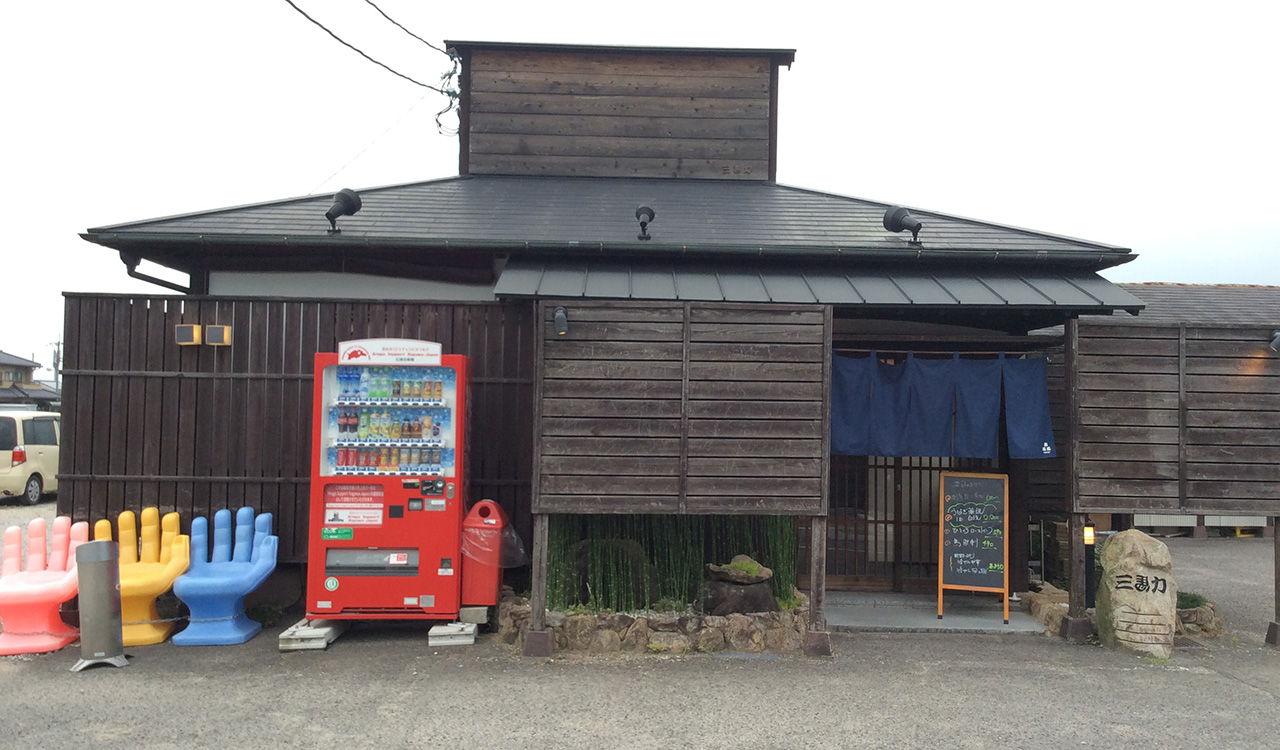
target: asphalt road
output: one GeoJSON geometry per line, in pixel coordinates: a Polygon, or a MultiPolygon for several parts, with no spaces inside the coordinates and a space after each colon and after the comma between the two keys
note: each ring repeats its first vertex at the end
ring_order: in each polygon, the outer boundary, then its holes
{"type": "Polygon", "coordinates": [[[1259,540],[1169,540],[1180,586],[1217,600],[1232,630],[1227,636],[1181,647],[1167,663],[1047,638],[937,634],[836,634],[833,659],[734,655],[565,657],[549,660],[526,659],[484,635],[474,647],[426,647],[424,624],[368,623],[356,625],[325,651],[280,653],[275,638],[288,620],[243,646],[180,648],[169,643],[131,649],[128,668],[96,667],[73,675],[78,646],[51,655],[0,657],[0,747],[249,747],[496,748],[519,747],[738,748],[1134,746],[1173,748],[1275,748],[1280,740],[1280,650],[1262,645],[1258,619],[1272,617],[1270,596],[1250,592],[1271,587],[1271,542],[1259,540]]]}

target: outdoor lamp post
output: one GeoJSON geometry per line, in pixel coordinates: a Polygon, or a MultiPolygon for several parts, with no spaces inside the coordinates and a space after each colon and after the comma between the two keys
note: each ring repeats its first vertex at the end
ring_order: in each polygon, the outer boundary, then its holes
{"type": "Polygon", "coordinates": [[[1096,601],[1095,560],[1095,525],[1091,522],[1087,522],[1083,528],[1083,540],[1085,547],[1085,608],[1094,608],[1096,601]]]}

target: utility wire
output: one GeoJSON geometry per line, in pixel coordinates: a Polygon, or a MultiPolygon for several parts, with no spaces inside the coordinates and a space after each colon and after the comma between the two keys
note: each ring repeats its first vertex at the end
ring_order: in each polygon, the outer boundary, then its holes
{"type": "Polygon", "coordinates": [[[397,71],[370,56],[353,45],[347,42],[313,18],[300,8],[291,0],[283,0],[296,11],[312,23],[327,33],[333,38],[345,46],[356,52],[368,60],[394,74],[417,85],[447,96],[452,100],[457,96],[456,92],[423,83],[397,71]]]}
{"type": "MultiPolygon", "coordinates": [[[[425,94],[383,132],[376,137],[363,149],[335,171],[309,192],[308,195],[314,195],[322,187],[344,171],[353,163],[361,157],[378,142],[402,122],[430,94],[425,94]]],[[[439,115],[437,115],[437,123],[439,124],[439,115]]]]}
{"type": "Polygon", "coordinates": [[[455,57],[450,53],[434,45],[415,34],[386,14],[380,7],[370,0],[365,0],[366,3],[373,8],[387,20],[411,36],[434,50],[451,57],[455,57]]]}

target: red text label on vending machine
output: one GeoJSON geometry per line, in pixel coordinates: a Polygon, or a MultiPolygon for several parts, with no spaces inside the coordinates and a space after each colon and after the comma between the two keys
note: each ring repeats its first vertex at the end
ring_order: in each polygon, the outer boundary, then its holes
{"type": "Polygon", "coordinates": [[[381,526],[383,522],[384,493],[382,485],[370,485],[344,484],[324,486],[324,525],[359,526],[381,526]]]}

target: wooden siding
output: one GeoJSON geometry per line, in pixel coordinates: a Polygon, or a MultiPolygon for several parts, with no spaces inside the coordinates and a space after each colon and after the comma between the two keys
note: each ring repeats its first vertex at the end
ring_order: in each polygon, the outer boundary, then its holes
{"type": "Polygon", "coordinates": [[[274,514],[282,562],[306,561],[311,444],[313,354],[318,351],[335,351],[338,341],[370,337],[414,338],[441,342],[444,351],[472,357],[470,499],[495,499],[508,513],[524,539],[529,539],[534,335],[532,304],[434,304],[328,300],[293,300],[66,295],[62,452],[58,512],[89,521],[152,505],[181,512],[184,531],[193,517],[247,504],[274,514]],[[232,346],[176,346],[174,326],[179,323],[232,325],[232,346]]]}
{"type": "Polygon", "coordinates": [[[578,53],[551,51],[477,49],[468,54],[464,97],[464,172],[475,174],[641,177],[676,177],[768,180],[773,176],[772,139],[775,131],[774,66],[769,58],[638,54],[622,52],[578,53]]]}
{"type": "Polygon", "coordinates": [[[554,302],[544,302],[540,313],[543,329],[537,429],[538,439],[534,513],[825,514],[828,415],[826,382],[829,369],[828,320],[824,308],[811,306],[638,303],[565,303],[570,332],[560,337],[554,331],[554,302]]]}
{"type": "Polygon", "coordinates": [[[1077,511],[1276,514],[1280,511],[1280,487],[1275,468],[1280,462],[1280,357],[1266,347],[1271,329],[1189,327],[1173,325],[1121,326],[1080,322],[1078,327],[1076,388],[1078,492],[1077,511]]]}

